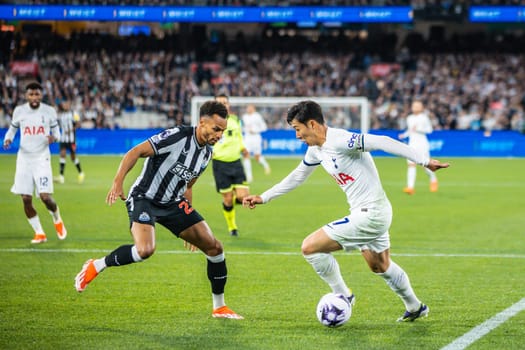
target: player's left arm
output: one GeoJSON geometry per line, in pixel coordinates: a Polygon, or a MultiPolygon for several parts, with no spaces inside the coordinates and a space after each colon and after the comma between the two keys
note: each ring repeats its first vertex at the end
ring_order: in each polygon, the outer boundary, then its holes
{"type": "Polygon", "coordinates": [[[363,151],[368,152],[375,150],[381,150],[388,153],[409,159],[413,162],[428,168],[433,171],[443,168],[449,167],[449,163],[442,163],[437,160],[428,158],[417,150],[403,143],[386,136],[367,134],[363,134],[361,142],[362,142],[361,147],[363,151]]]}
{"type": "Polygon", "coordinates": [[[50,112],[51,110],[50,117],[51,117],[50,121],[51,135],[48,135],[48,143],[50,144],[59,140],[60,138],[60,126],[59,126],[57,114],[54,108],[50,107],[50,112]]]}

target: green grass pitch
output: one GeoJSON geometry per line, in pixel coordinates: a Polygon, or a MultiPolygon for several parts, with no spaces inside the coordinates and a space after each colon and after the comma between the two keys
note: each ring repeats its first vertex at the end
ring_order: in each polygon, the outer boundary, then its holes
{"type": "MultiPolygon", "coordinates": [[[[430,317],[411,323],[394,322],[404,312],[403,304],[380,278],[371,273],[358,253],[336,253],[343,276],[358,298],[352,317],[343,327],[332,329],[322,327],[315,317],[315,306],[320,297],[329,291],[300,254],[301,242],[305,236],[324,224],[344,216],[348,210],[344,195],[322,169],[318,169],[306,183],[291,193],[253,211],[240,207],[236,208],[240,237],[228,236],[221,210],[221,198],[215,191],[210,168],[194,187],[194,206],[207,220],[215,234],[224,244],[229,270],[226,298],[227,304],[246,318],[241,321],[211,318],[211,293],[202,254],[186,252],[181,242],[161,226],[157,227],[157,253],[145,262],[106,270],[81,295],[75,291],[73,279],[87,258],[103,256],[118,246],[131,242],[125,206],[120,202],[110,208],[104,201],[119,162],[120,156],[80,156],[87,177],[83,185],[76,184],[76,170],[68,158],[65,185],[55,185],[55,196],[68,229],[68,239],[59,242],[54,232],[51,218],[39,200],[35,203],[49,241],[39,246],[31,245],[32,232],[23,212],[21,199],[10,192],[14,174],[15,156],[1,155],[0,163],[0,349],[382,349],[439,349],[525,297],[525,161],[521,159],[441,159],[452,162],[451,168],[439,172],[440,192],[429,193],[426,175],[419,169],[415,196],[403,194],[407,164],[400,158],[375,158],[386,191],[395,209],[391,235],[393,259],[407,271],[417,295],[430,306],[430,317]]],[[[468,349],[525,349],[525,312],[521,312],[472,344],[468,349]]],[[[300,158],[269,158],[273,172],[267,177],[254,162],[255,180],[251,187],[251,193],[260,193],[281,179],[299,162],[300,158]]],[[[140,170],[141,162],[127,178],[126,191],[140,170]]],[[[53,156],[54,173],[58,172],[58,158],[53,156]]]]}

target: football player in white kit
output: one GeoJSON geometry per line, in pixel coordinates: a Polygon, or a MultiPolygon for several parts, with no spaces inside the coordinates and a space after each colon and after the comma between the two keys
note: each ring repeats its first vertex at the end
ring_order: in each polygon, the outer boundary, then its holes
{"type": "Polygon", "coordinates": [[[53,182],[49,144],[58,140],[60,135],[55,108],[41,102],[42,98],[42,86],[36,82],[27,84],[25,95],[27,102],[15,108],[10,126],[4,138],[3,149],[9,149],[17,131],[20,130],[20,145],[17,155],[16,167],[14,184],[11,189],[12,193],[21,195],[26,216],[35,233],[32,243],[36,244],[46,242],[47,238],[32,202],[32,197],[34,192],[38,195],[52,216],[57,234],[59,239],[64,240],[68,234],[64,225],[57,205],[52,196],[53,190],[53,182]]]}
{"type": "Polygon", "coordinates": [[[260,195],[250,195],[243,200],[243,205],[252,209],[290,191],[303,183],[319,164],[326,170],[345,193],[351,210],[350,214],[325,225],[306,237],[302,244],[302,253],[320,277],[329,285],[333,292],[343,294],[351,305],[355,302],[355,297],[343,280],[337,261],[331,253],[343,249],[347,251],[359,249],[372,272],[383,278],[390,287],[404,302],[406,311],[397,321],[411,321],[428,315],[429,308],[418,299],[411,286],[408,276],[402,268],[391,260],[389,252],[390,246],[389,229],[392,219],[392,210],[391,205],[384,191],[374,162],[369,151],[380,150],[409,159],[434,171],[450,165],[427,157],[407,145],[386,136],[353,133],[345,130],[328,127],[325,123],[321,107],[314,101],[303,101],[289,108],[287,122],[296,130],[296,137],[309,146],[302,162],[282,181],[260,195]]]}
{"type": "MultiPolygon", "coordinates": [[[[407,130],[399,135],[400,140],[401,139],[409,138],[408,144],[417,150],[428,158],[430,158],[430,147],[427,135],[433,132],[432,124],[428,116],[425,112],[423,103],[417,100],[412,102],[411,109],[412,113],[407,118],[407,130]]],[[[402,191],[411,195],[415,193],[416,170],[416,163],[407,158],[408,169],[407,170],[407,185],[402,191]]],[[[438,192],[438,182],[436,174],[431,170],[425,167],[424,169],[430,180],[430,185],[429,187],[431,192],[438,192]]]]}
{"type": "MultiPolygon", "coordinates": [[[[267,125],[263,117],[256,110],[254,105],[248,105],[246,108],[246,113],[242,116],[244,139],[245,146],[251,155],[253,155],[256,161],[263,166],[265,174],[270,174],[271,169],[265,158],[262,154],[262,138],[261,133],[267,130],[267,125]]],[[[243,159],[243,166],[244,166],[248,182],[253,182],[253,175],[252,171],[251,160],[248,156],[243,159]]]]}

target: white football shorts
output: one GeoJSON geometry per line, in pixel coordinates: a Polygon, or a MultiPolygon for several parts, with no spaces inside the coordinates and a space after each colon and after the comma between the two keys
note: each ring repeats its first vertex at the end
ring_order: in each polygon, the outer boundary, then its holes
{"type": "Polygon", "coordinates": [[[22,154],[18,154],[16,164],[14,184],[11,189],[11,192],[15,194],[33,195],[35,191],[37,196],[41,193],[53,193],[54,188],[53,185],[52,171],[50,159],[50,155],[35,156],[29,157],[22,154]]]}
{"type": "Polygon", "coordinates": [[[331,239],[339,243],[345,251],[360,250],[370,250],[377,253],[380,253],[390,248],[390,239],[388,231],[392,221],[392,206],[387,201],[388,205],[372,208],[360,208],[352,209],[350,215],[325,225],[323,229],[331,239]]]}
{"type": "MultiPolygon", "coordinates": [[[[420,153],[430,159],[430,147],[429,142],[425,139],[423,140],[410,140],[408,144],[411,147],[415,149],[420,153]]],[[[407,159],[407,163],[410,164],[416,164],[411,161],[407,159]]]]}
{"type": "Polygon", "coordinates": [[[253,155],[261,155],[262,153],[262,138],[260,134],[254,134],[256,135],[251,134],[249,135],[247,134],[244,138],[244,143],[247,150],[253,155]]]}

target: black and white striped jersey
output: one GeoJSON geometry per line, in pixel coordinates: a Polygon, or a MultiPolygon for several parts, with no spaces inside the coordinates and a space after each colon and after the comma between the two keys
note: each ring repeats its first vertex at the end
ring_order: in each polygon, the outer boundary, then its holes
{"type": "Polygon", "coordinates": [[[75,132],[76,126],[80,121],[80,117],[77,113],[72,110],[67,111],[59,111],[57,114],[58,123],[59,123],[61,131],[61,135],[60,142],[65,143],[76,143],[76,137],[75,132]]]}
{"type": "Polygon", "coordinates": [[[133,196],[145,197],[160,205],[170,204],[183,196],[189,182],[202,174],[211,159],[212,149],[210,145],[200,146],[196,140],[195,127],[181,126],[166,130],[148,139],[156,154],[146,159],[141,173],[131,188],[130,193],[133,196]]]}

